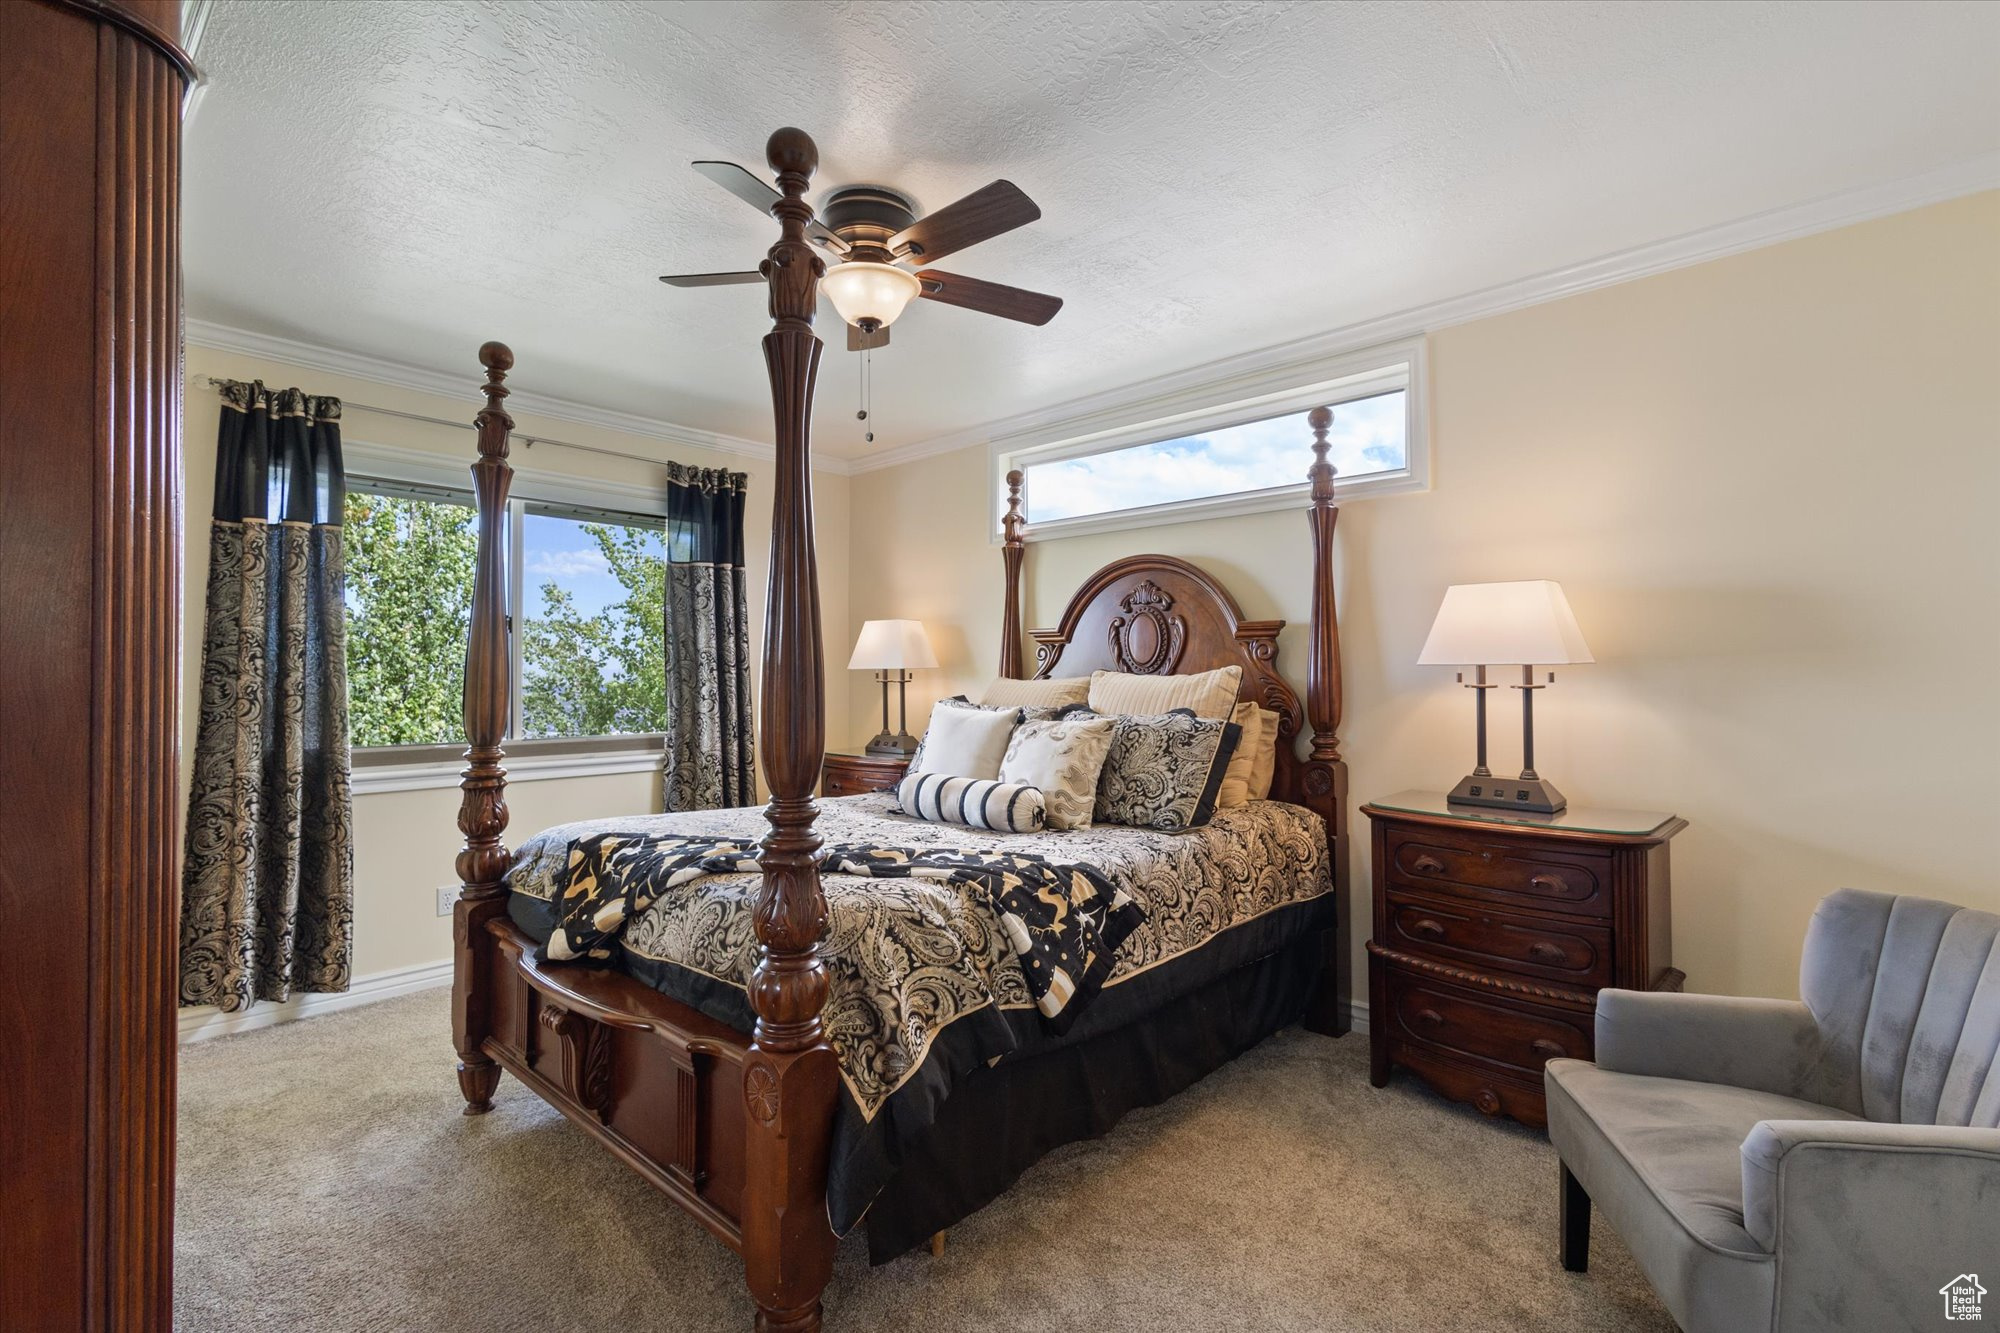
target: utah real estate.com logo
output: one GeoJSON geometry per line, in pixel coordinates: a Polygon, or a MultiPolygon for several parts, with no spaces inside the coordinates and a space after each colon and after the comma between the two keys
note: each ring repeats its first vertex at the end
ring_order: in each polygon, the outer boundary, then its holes
{"type": "Polygon", "coordinates": [[[1945,1319],[1953,1321],[1978,1321],[1982,1319],[1981,1301],[1986,1292],[1977,1275],[1969,1273],[1957,1276],[1939,1290],[1945,1301],[1945,1319]]]}

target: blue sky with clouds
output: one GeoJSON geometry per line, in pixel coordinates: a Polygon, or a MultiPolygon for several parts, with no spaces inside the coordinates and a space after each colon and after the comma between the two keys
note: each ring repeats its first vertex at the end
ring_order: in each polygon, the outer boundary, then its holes
{"type": "MultiPolygon", "coordinates": [[[[533,619],[547,613],[542,587],[552,581],[570,592],[580,614],[591,616],[623,598],[623,588],[610,573],[608,565],[597,544],[578,520],[531,513],[525,515],[523,536],[525,575],[523,590],[525,614],[533,619]]],[[[659,548],[664,559],[663,533],[659,548]]]]}
{"type": "MultiPolygon", "coordinates": [[[[1311,434],[1303,412],[1179,439],[1131,447],[1082,458],[1030,465],[1026,470],[1027,513],[1030,522],[1091,515],[1130,508],[1237,493],[1302,482],[1310,462],[1311,434]]],[[[1399,391],[1338,405],[1329,435],[1329,458],[1342,478],[1398,469],[1404,464],[1405,392],[1399,391]]]]}

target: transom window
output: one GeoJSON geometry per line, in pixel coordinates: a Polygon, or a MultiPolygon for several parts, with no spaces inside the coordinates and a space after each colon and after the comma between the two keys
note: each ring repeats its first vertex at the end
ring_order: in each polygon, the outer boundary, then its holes
{"type": "MultiPolygon", "coordinates": [[[[511,581],[516,712],[509,734],[516,738],[582,738],[660,733],[665,727],[664,638],[666,523],[653,516],[515,498],[509,503],[506,564],[520,575],[511,581]]],[[[479,523],[469,491],[350,476],[343,530],[351,729],[356,748],[461,742],[461,680],[479,523]]]]}
{"type": "MultiPolygon", "coordinates": [[[[1090,431],[1107,414],[994,447],[996,480],[1015,467],[1023,473],[1023,509],[1033,538],[1289,507],[1306,491],[1313,437],[1306,416],[1317,405],[1334,408],[1328,453],[1342,498],[1421,488],[1428,482],[1421,394],[1421,345],[1414,343],[1348,358],[1335,376],[1090,431]]],[[[996,491],[996,515],[1005,508],[1005,490],[996,491]]],[[[1187,400],[1184,393],[1160,407],[1187,400]]]]}

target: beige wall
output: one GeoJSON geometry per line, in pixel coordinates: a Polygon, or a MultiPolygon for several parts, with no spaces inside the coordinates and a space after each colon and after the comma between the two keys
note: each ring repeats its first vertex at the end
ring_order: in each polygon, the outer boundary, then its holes
{"type": "MultiPolygon", "coordinates": [[[[355,799],[355,977],[437,962],[450,955],[450,921],[435,915],[435,888],[454,881],[457,792],[454,788],[361,795],[355,799]]],[[[208,376],[254,379],[399,410],[468,421],[479,405],[477,368],[467,371],[465,395],[452,399],[197,347],[188,348],[185,418],[187,541],[182,752],[185,783],[195,744],[202,627],[219,403],[208,376]]],[[[768,561],[772,464],[569,422],[516,414],[521,431],[693,465],[724,466],[750,473],[751,488],[746,527],[754,652],[762,654],[763,589],[768,561]]],[[[658,809],[657,777],[644,773],[510,782],[511,834],[514,841],[552,823],[622,812],[658,809]]],[[[846,601],[849,478],[821,471],[814,479],[827,656],[843,663],[851,639],[846,601]]],[[[476,452],[472,432],[357,411],[343,419],[343,439],[441,453],[469,464],[476,452]]],[[[528,458],[517,449],[515,462],[543,470],[632,485],[650,494],[663,489],[663,474],[647,464],[537,445],[528,458]]],[[[844,736],[849,730],[844,692],[830,701],[829,735],[844,736]]],[[[537,383],[529,366],[511,376],[517,389],[562,394],[561,386],[537,383]]]]}
{"type": "MultiPolygon", "coordinates": [[[[1410,787],[1444,788],[1470,767],[1470,706],[1448,670],[1413,665],[1445,585],[1545,577],[1563,582],[1598,662],[1564,671],[1538,704],[1538,766],[1578,803],[1676,811],[1692,822],[1674,846],[1675,956],[1696,989],[1794,995],[1801,933],[1816,898],[1841,884],[1927,894],[2000,910],[1991,773],[2000,752],[2000,630],[2000,194],[1987,193],[1440,331],[1431,338],[1434,475],[1430,492],[1349,503],[1340,518],[1339,578],[1348,706],[1343,732],[1355,803],[1410,787]]],[[[917,616],[930,628],[943,668],[917,678],[923,700],[985,684],[997,654],[1001,562],[988,541],[984,450],[971,449],[853,478],[856,508],[895,520],[857,526],[851,548],[852,617],[917,616]]],[[[1049,624],[1081,578],[1110,559],[1144,549],[1185,556],[1219,573],[1252,615],[1288,617],[1279,665],[1300,680],[1309,573],[1304,517],[1277,513],[1035,543],[1027,554],[1027,621],[1049,624]]],[[[1496,709],[1495,766],[1518,761],[1518,710],[1496,709]]],[[[873,732],[874,694],[863,678],[851,682],[851,740],[873,732]]],[[[1356,921],[1366,923],[1366,836],[1355,839],[1356,921]]]]}

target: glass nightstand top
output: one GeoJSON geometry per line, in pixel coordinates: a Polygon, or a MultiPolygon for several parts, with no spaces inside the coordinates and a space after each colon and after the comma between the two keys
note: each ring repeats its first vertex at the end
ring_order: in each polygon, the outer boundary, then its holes
{"type": "Polygon", "coordinates": [[[1588,807],[1573,804],[1554,815],[1448,803],[1443,792],[1405,791],[1366,804],[1389,811],[1448,817],[1469,822],[1641,837],[1653,833],[1677,819],[1673,814],[1588,807]]]}

